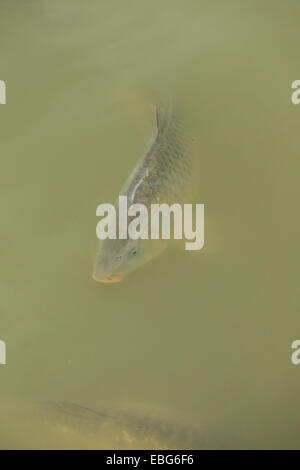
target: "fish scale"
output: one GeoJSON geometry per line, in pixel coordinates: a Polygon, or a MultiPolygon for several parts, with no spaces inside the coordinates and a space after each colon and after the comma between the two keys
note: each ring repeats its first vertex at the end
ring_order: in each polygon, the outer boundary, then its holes
{"type": "Polygon", "coordinates": [[[162,104],[157,107],[156,111],[157,131],[157,135],[153,143],[150,148],[142,158],[139,163],[130,176],[121,193],[129,198],[130,203],[140,203],[144,204],[148,207],[157,201],[171,204],[176,202],[180,202],[187,192],[191,175],[191,167],[192,160],[190,146],[190,139],[180,114],[173,109],[171,105],[166,105],[162,104]]]}

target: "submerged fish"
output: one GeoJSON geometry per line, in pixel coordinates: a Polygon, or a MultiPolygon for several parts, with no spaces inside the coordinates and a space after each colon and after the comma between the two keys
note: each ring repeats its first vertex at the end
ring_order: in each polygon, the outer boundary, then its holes
{"type": "Polygon", "coordinates": [[[83,406],[79,404],[66,402],[50,403],[43,408],[45,426],[49,429],[56,429],[59,438],[62,432],[73,440],[72,446],[79,447],[122,449],[195,449],[202,448],[205,444],[203,433],[197,426],[193,425],[181,415],[170,415],[169,411],[141,406],[103,406],[99,409],[83,406]]]}
{"type": "MultiPolygon", "coordinates": [[[[172,104],[157,106],[156,115],[157,135],[150,148],[140,160],[119,195],[127,196],[128,206],[132,204],[144,204],[149,211],[151,204],[166,203],[170,205],[174,203],[181,203],[188,191],[191,172],[191,162],[190,139],[182,118],[172,104]]],[[[106,283],[119,282],[129,273],[156,256],[164,250],[167,244],[166,240],[136,239],[106,239],[100,241],[99,248],[94,265],[93,278],[97,281],[106,283]]],[[[116,213],[118,210],[118,204],[116,204],[116,213]]]]}

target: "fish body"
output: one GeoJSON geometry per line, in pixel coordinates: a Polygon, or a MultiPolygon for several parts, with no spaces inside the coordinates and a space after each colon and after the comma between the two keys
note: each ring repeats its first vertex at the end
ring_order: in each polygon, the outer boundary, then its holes
{"type": "Polygon", "coordinates": [[[97,448],[128,449],[195,449],[203,447],[204,443],[203,431],[199,427],[192,424],[181,414],[167,410],[139,405],[111,405],[99,404],[94,407],[87,406],[75,403],[62,402],[48,404],[40,409],[41,414],[45,415],[47,427],[55,428],[59,436],[63,428],[64,435],[68,434],[74,438],[73,446],[82,441],[97,448]]]}
{"type": "MultiPolygon", "coordinates": [[[[159,105],[156,109],[156,116],[157,134],[150,148],[140,160],[119,194],[127,197],[128,207],[133,204],[145,204],[150,214],[151,204],[168,204],[179,203],[183,201],[188,191],[192,168],[192,161],[190,147],[190,138],[180,114],[171,103],[159,105]]],[[[159,240],[143,239],[133,240],[129,238],[125,239],[101,239],[94,266],[93,279],[102,282],[118,282],[129,273],[156,256],[164,250],[167,244],[166,240],[159,240]]],[[[118,212],[118,203],[116,203],[116,212],[118,212]]]]}
{"type": "Polygon", "coordinates": [[[128,204],[141,203],[149,209],[151,204],[164,202],[170,204],[177,202],[183,198],[187,191],[187,185],[191,172],[191,155],[189,149],[189,137],[184,124],[183,119],[179,117],[179,113],[174,110],[171,104],[165,105],[161,104],[156,110],[156,116],[157,134],[155,139],[150,148],[141,159],[124,186],[120,194],[128,196],[128,204]]]}

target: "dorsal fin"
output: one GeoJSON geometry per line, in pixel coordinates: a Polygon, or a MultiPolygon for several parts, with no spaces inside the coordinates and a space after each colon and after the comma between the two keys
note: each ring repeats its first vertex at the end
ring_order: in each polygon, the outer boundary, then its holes
{"type": "Polygon", "coordinates": [[[156,124],[158,133],[160,133],[163,127],[163,122],[165,114],[165,112],[163,106],[160,105],[156,107],[156,124]]]}
{"type": "Polygon", "coordinates": [[[171,116],[171,100],[168,98],[163,99],[165,100],[160,101],[158,105],[156,107],[156,122],[157,130],[158,134],[159,134],[163,133],[168,124],[168,122],[171,116]]]}

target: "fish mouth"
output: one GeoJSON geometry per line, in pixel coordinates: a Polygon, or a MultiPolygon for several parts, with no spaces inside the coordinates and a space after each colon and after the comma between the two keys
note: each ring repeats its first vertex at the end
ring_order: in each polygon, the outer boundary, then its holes
{"type": "Polygon", "coordinates": [[[123,277],[119,275],[115,275],[103,277],[97,277],[94,273],[93,275],[93,279],[97,282],[103,283],[107,284],[118,283],[122,281],[123,277]]]}

